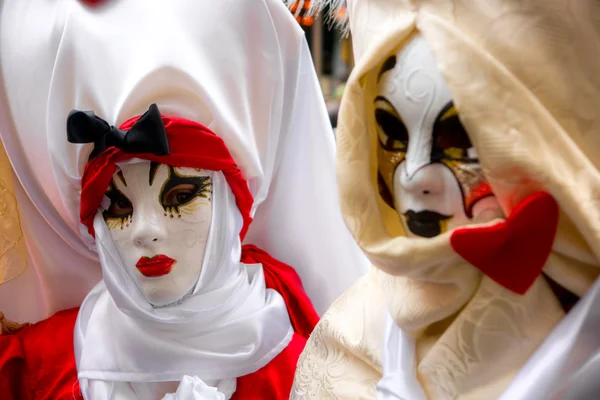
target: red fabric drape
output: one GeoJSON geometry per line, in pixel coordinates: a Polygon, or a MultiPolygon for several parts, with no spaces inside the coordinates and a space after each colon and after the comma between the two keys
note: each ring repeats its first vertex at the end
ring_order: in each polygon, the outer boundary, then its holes
{"type": "Polygon", "coordinates": [[[276,357],[267,365],[254,373],[238,378],[237,383],[236,391],[230,400],[288,400],[290,395],[297,363],[299,357],[306,343],[306,339],[295,333],[293,338],[289,345],[276,357]]]}
{"type": "Polygon", "coordinates": [[[77,308],[59,312],[47,319],[31,326],[27,326],[14,334],[0,336],[0,398],[4,400],[82,400],[77,380],[77,375],[73,350],[73,331],[78,311],[77,308]]]}

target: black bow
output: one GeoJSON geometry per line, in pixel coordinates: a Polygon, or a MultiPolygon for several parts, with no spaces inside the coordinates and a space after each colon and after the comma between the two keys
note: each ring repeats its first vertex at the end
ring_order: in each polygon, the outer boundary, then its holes
{"type": "Polygon", "coordinates": [[[149,108],[127,132],[110,125],[103,119],[95,115],[93,111],[82,111],[74,110],[70,112],[67,121],[67,138],[70,143],[94,143],[94,148],[89,157],[89,161],[110,147],[114,146],[126,153],[149,153],[160,156],[166,155],[170,153],[166,132],[157,104],[152,104],[149,108]]]}

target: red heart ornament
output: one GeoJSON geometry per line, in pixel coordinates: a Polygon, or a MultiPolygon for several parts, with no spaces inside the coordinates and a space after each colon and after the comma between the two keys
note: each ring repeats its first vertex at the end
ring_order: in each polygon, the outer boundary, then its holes
{"type": "Polygon", "coordinates": [[[540,274],[550,254],[556,233],[558,224],[559,208],[557,202],[547,193],[541,192],[530,196],[517,205],[506,220],[494,225],[486,227],[467,227],[458,229],[453,232],[450,238],[451,245],[457,254],[502,286],[518,294],[524,294],[540,274]]]}

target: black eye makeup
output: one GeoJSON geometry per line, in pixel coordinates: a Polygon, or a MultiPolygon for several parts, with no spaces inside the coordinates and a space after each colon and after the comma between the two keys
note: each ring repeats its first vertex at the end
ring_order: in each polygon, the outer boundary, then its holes
{"type": "Polygon", "coordinates": [[[381,196],[388,205],[393,208],[393,197],[391,193],[393,186],[393,178],[396,167],[404,160],[406,153],[409,140],[408,131],[397,111],[388,99],[382,96],[377,96],[374,101],[375,119],[377,126],[379,145],[377,150],[378,164],[378,185],[381,196]]]}
{"type": "Polygon", "coordinates": [[[169,177],[163,186],[159,196],[159,200],[165,212],[165,215],[173,219],[176,214],[179,219],[184,211],[194,211],[186,209],[193,203],[196,198],[201,197],[207,198],[211,192],[212,182],[209,176],[185,176],[177,172],[174,167],[169,166],[169,177]]]}
{"type": "Polygon", "coordinates": [[[473,148],[471,141],[458,116],[458,113],[453,103],[449,102],[442,110],[437,118],[433,128],[433,137],[432,160],[439,160],[444,158],[454,160],[458,160],[468,162],[476,162],[479,160],[469,158],[467,150],[473,148]]]}
{"type": "Polygon", "coordinates": [[[178,207],[187,203],[194,199],[198,195],[199,188],[197,185],[186,183],[180,184],[172,188],[166,193],[164,194],[162,203],[164,207],[178,207]]]}
{"type": "MultiPolygon", "coordinates": [[[[168,169],[168,177],[161,188],[157,199],[164,210],[164,215],[173,218],[181,218],[183,214],[191,214],[203,205],[196,199],[201,198],[209,199],[212,188],[212,179],[207,176],[186,176],[176,171],[174,167],[165,165],[168,169]]],[[[127,183],[122,173],[118,172],[110,183],[105,195],[110,199],[110,204],[107,210],[103,211],[103,216],[109,229],[123,229],[129,226],[132,220],[134,209],[133,205],[129,198],[117,188],[116,182],[120,181],[127,188],[127,183]]],[[[152,162],[149,174],[148,184],[153,186],[158,169],[161,164],[152,162]]]]}
{"type": "Polygon", "coordinates": [[[397,112],[390,102],[385,97],[379,96],[375,99],[375,119],[378,125],[379,137],[382,146],[388,150],[405,150],[409,139],[407,128],[403,123],[397,112]]]}
{"type": "Polygon", "coordinates": [[[105,195],[110,199],[110,205],[108,209],[103,212],[103,216],[109,227],[109,229],[113,229],[119,226],[122,230],[125,226],[128,226],[132,218],[133,210],[133,206],[130,200],[120,191],[116,187],[112,180],[105,195]]]}

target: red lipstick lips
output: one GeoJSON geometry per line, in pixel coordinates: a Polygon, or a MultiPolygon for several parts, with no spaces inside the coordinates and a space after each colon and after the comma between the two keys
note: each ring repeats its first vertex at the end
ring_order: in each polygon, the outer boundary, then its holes
{"type": "Polygon", "coordinates": [[[158,277],[166,275],[171,271],[172,267],[176,261],[165,255],[157,255],[151,258],[147,257],[141,257],[138,261],[136,265],[141,274],[147,277],[158,277]]]}

